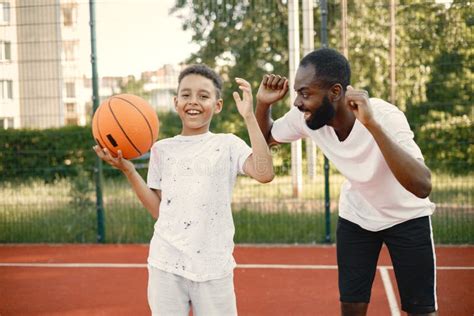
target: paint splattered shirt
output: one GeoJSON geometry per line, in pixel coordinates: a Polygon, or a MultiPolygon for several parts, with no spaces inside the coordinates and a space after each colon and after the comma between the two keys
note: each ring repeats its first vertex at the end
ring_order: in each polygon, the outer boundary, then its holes
{"type": "Polygon", "coordinates": [[[161,190],[162,196],[159,215],[151,242],[148,260],[149,264],[160,269],[198,282],[222,278],[231,273],[236,264],[232,254],[234,247],[234,227],[231,210],[232,192],[238,174],[243,174],[244,163],[251,153],[251,149],[243,140],[232,134],[216,134],[209,132],[200,135],[186,136],[180,135],[159,141],[152,146],[147,181],[149,188],[161,190]]]}

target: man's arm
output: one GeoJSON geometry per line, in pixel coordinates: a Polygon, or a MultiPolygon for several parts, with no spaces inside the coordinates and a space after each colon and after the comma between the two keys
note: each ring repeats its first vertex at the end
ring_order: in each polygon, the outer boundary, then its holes
{"type": "Polygon", "coordinates": [[[271,105],[284,98],[288,90],[288,80],[284,77],[278,75],[268,74],[263,77],[257,93],[256,111],[255,115],[259,126],[268,145],[280,144],[271,136],[271,131],[273,123],[271,116],[271,105]]]}
{"type": "Polygon", "coordinates": [[[379,147],[391,171],[403,187],[415,195],[420,198],[427,198],[431,192],[432,187],[431,182],[431,173],[422,160],[414,158],[397,143],[390,138],[382,127],[378,122],[373,121],[365,126],[373,136],[379,147]]]}
{"type": "Polygon", "coordinates": [[[350,107],[356,117],[368,130],[373,136],[381,151],[388,166],[395,177],[404,188],[415,195],[420,198],[427,198],[431,192],[432,187],[431,182],[431,173],[422,160],[417,159],[412,156],[393,140],[379,123],[374,120],[369,104],[368,95],[366,91],[362,90],[355,90],[349,85],[346,94],[346,105],[350,107]]]}
{"type": "Polygon", "coordinates": [[[257,100],[256,106],[256,110],[255,114],[258,125],[268,145],[272,145],[278,143],[274,139],[271,134],[272,124],[273,126],[273,121],[271,117],[271,104],[263,104],[257,100]]]}

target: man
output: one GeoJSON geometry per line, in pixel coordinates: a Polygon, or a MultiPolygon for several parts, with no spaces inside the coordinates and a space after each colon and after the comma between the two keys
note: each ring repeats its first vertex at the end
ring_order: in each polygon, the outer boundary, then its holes
{"type": "Polygon", "coordinates": [[[341,190],[337,228],[337,254],[341,308],[342,315],[366,315],[379,254],[382,244],[386,244],[391,256],[401,298],[402,309],[410,315],[436,315],[437,305],[436,296],[435,256],[430,217],[434,210],[434,204],[427,198],[431,191],[431,173],[424,163],[422,153],[413,139],[413,134],[403,113],[393,105],[380,99],[369,97],[366,91],[353,89],[350,85],[350,67],[346,58],[335,50],[324,48],[312,52],[303,58],[296,73],[294,88],[297,93],[293,108],[274,123],[271,118],[271,105],[284,97],[288,89],[288,80],[284,77],[273,75],[264,75],[257,96],[256,116],[260,127],[269,145],[290,142],[309,136],[325,155],[346,178],[341,190]]]}

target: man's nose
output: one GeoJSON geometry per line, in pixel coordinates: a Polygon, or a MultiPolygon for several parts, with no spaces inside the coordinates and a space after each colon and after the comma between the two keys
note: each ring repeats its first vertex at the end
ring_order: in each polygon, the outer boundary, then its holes
{"type": "Polygon", "coordinates": [[[299,97],[297,96],[294,101],[293,104],[295,107],[300,108],[302,105],[302,103],[299,97]]]}

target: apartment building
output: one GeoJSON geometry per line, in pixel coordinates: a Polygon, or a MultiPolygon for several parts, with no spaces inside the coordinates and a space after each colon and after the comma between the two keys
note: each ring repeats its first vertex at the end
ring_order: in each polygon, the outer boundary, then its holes
{"type": "MultiPolygon", "coordinates": [[[[81,21],[87,20],[89,16],[82,16],[88,3],[75,0],[0,0],[0,128],[41,128],[60,127],[66,125],[85,125],[90,121],[92,112],[91,96],[92,92],[91,82],[86,69],[81,69],[81,60],[86,57],[81,55],[81,45],[89,46],[88,42],[81,42],[81,21]]],[[[177,85],[178,76],[184,65],[165,65],[155,71],[142,72],[141,78],[150,103],[158,111],[174,110],[173,99],[177,85]]],[[[127,85],[128,77],[103,77],[99,79],[100,96],[104,98],[121,92],[121,85],[127,85]]]]}
{"type": "Polygon", "coordinates": [[[20,126],[19,113],[19,91],[18,78],[19,78],[17,62],[16,28],[15,1],[0,0],[0,128],[14,128],[20,126]]]}
{"type": "Polygon", "coordinates": [[[58,127],[70,124],[86,124],[85,103],[77,97],[83,83],[82,76],[80,71],[78,53],[80,44],[78,30],[78,4],[76,0],[0,0],[0,46],[1,50],[0,55],[0,128],[41,128],[58,127]]]}
{"type": "Polygon", "coordinates": [[[143,89],[149,93],[149,103],[158,111],[174,111],[174,107],[173,98],[176,94],[176,90],[178,85],[178,81],[179,73],[184,69],[185,65],[173,65],[167,64],[155,71],[142,72],[141,78],[145,83],[143,89]]]}

